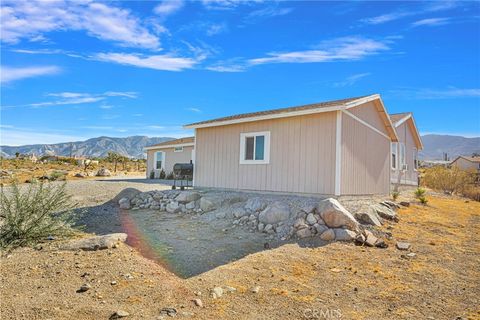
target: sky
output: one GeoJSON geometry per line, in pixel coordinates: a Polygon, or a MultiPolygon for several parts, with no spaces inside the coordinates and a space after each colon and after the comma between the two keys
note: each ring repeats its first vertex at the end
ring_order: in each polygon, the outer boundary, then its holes
{"type": "Polygon", "coordinates": [[[193,135],[182,125],[223,116],[379,93],[389,113],[413,112],[420,132],[480,137],[480,2],[466,1],[382,2],[364,1],[342,2],[311,1],[307,2],[215,0],[189,1],[36,1],[2,0],[0,29],[1,51],[1,92],[0,145],[15,145],[77,141],[100,136],[122,137],[136,135],[175,137],[193,135]]]}

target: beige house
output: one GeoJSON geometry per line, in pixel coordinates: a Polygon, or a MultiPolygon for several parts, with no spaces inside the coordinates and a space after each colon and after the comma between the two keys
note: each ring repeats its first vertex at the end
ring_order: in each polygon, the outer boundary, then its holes
{"type": "Polygon", "coordinates": [[[390,192],[392,169],[391,158],[391,142],[400,142],[395,129],[379,95],[373,95],[286,108],[230,116],[186,125],[185,128],[195,130],[195,151],[194,186],[247,190],[333,195],[386,194],[390,192]]]}
{"type": "Polygon", "coordinates": [[[451,162],[451,166],[454,167],[458,167],[459,169],[471,171],[475,171],[480,172],[480,156],[472,157],[462,156],[460,156],[451,162]]]}
{"type": "Polygon", "coordinates": [[[418,151],[423,149],[422,141],[413,117],[412,113],[400,113],[398,114],[391,114],[390,116],[398,137],[398,142],[392,142],[391,149],[391,182],[395,184],[408,185],[418,185],[418,170],[419,164],[418,155],[418,151]]]}
{"type": "Polygon", "coordinates": [[[144,149],[147,153],[147,173],[146,171],[147,179],[151,177],[152,171],[155,178],[158,178],[162,168],[167,175],[173,172],[173,166],[177,163],[190,163],[194,158],[194,137],[186,137],[146,147],[144,149]]]}

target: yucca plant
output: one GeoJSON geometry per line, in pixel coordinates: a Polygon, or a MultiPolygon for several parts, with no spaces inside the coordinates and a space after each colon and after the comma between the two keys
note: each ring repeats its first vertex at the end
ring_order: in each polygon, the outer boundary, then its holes
{"type": "Polygon", "coordinates": [[[71,196],[66,193],[65,184],[39,183],[34,183],[20,188],[16,182],[7,188],[2,187],[0,193],[0,248],[5,249],[12,249],[16,247],[33,245],[45,239],[50,236],[55,236],[60,237],[72,234],[73,230],[71,227],[74,222],[74,214],[73,209],[75,205],[71,200],[71,196]]]}

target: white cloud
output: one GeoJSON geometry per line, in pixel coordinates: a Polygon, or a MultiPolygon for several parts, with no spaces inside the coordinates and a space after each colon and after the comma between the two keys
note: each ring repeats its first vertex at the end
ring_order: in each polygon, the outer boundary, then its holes
{"type": "Polygon", "coordinates": [[[263,19],[280,16],[286,15],[290,13],[293,9],[287,7],[283,8],[276,5],[272,6],[269,6],[261,9],[255,10],[251,12],[246,16],[245,21],[248,22],[252,22],[256,20],[263,19]]]}
{"type": "Polygon", "coordinates": [[[17,43],[22,39],[33,40],[44,37],[45,33],[71,30],[78,31],[84,31],[91,36],[104,40],[113,41],[125,46],[153,49],[159,49],[160,43],[158,38],[142,25],[142,21],[133,15],[129,10],[102,3],[91,1],[54,1],[32,0],[28,1],[16,0],[3,0],[1,7],[1,41],[8,43],[17,43]]]}
{"type": "Polygon", "coordinates": [[[480,98],[480,88],[464,88],[448,87],[443,89],[419,88],[404,88],[393,90],[389,90],[391,94],[397,97],[407,99],[442,99],[465,98],[480,98]]]}
{"type": "Polygon", "coordinates": [[[195,113],[200,113],[202,112],[199,108],[189,107],[191,108],[188,108],[186,109],[195,113]]]}
{"type": "Polygon", "coordinates": [[[222,33],[226,32],[228,29],[227,25],[225,23],[221,23],[219,24],[212,24],[207,27],[206,34],[209,36],[213,36],[222,33]]]}
{"type": "Polygon", "coordinates": [[[36,77],[48,75],[52,75],[60,73],[63,70],[57,66],[51,66],[29,67],[12,67],[2,66],[0,71],[0,82],[3,84],[8,83],[19,80],[36,77]]]}
{"type": "Polygon", "coordinates": [[[238,72],[243,72],[246,70],[246,66],[244,65],[239,65],[241,64],[236,65],[234,64],[230,65],[224,64],[226,65],[219,65],[209,66],[205,68],[208,70],[218,72],[229,72],[233,73],[238,72]]]}
{"type": "Polygon", "coordinates": [[[416,12],[402,11],[397,11],[399,12],[394,12],[377,16],[369,18],[362,19],[361,21],[368,24],[372,24],[374,25],[381,24],[392,21],[396,20],[413,15],[417,14],[416,12]]]}
{"type": "Polygon", "coordinates": [[[358,37],[345,37],[323,42],[320,46],[318,50],[310,50],[287,52],[275,52],[269,53],[267,57],[252,59],[248,61],[251,65],[255,65],[271,63],[312,63],[325,62],[340,61],[359,60],[368,56],[380,53],[380,52],[390,50],[386,43],[388,41],[380,41],[358,37]]]}
{"type": "Polygon", "coordinates": [[[243,4],[244,5],[250,5],[256,3],[263,2],[263,0],[254,0],[250,1],[240,0],[201,0],[201,2],[205,7],[205,8],[213,10],[226,10],[233,9],[243,4]]]}
{"type": "Polygon", "coordinates": [[[427,18],[429,19],[424,19],[416,21],[413,23],[412,24],[413,27],[424,26],[436,26],[448,24],[450,22],[450,18],[427,18]]]}
{"type": "Polygon", "coordinates": [[[114,108],[114,106],[110,105],[100,105],[101,110],[102,109],[106,109],[106,110],[114,108]]]}
{"type": "Polygon", "coordinates": [[[165,0],[155,7],[153,11],[157,14],[163,16],[171,15],[181,9],[184,5],[184,1],[182,0],[165,0]]]}
{"type": "Polygon", "coordinates": [[[109,53],[100,53],[95,56],[97,60],[116,63],[120,64],[152,69],[170,71],[179,71],[192,68],[199,61],[189,58],[176,57],[168,55],[157,55],[143,56],[139,54],[110,53],[109,53]]]}
{"type": "Polygon", "coordinates": [[[361,79],[370,75],[370,73],[362,73],[358,74],[355,74],[348,77],[343,81],[339,82],[336,82],[332,85],[335,87],[342,87],[351,86],[353,85],[361,79]]]}

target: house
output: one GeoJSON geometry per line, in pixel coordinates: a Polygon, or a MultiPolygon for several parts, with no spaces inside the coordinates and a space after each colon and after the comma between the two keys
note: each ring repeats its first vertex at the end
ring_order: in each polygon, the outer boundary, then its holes
{"type": "MultiPolygon", "coordinates": [[[[402,130],[403,126],[394,127],[379,94],[293,107],[236,115],[185,125],[184,128],[195,130],[194,186],[246,190],[332,195],[389,194],[391,185],[392,168],[391,144],[401,142],[408,148],[405,140],[400,140],[396,130],[402,130]]],[[[421,141],[415,145],[417,149],[421,149],[421,141]]],[[[408,154],[414,154],[411,149],[408,154]]]]}
{"type": "Polygon", "coordinates": [[[419,166],[418,151],[423,149],[423,145],[412,113],[408,112],[409,113],[390,114],[391,119],[398,137],[398,142],[392,142],[391,161],[391,181],[393,184],[408,185],[418,185],[418,179],[419,175],[418,170],[419,166]]]}
{"type": "Polygon", "coordinates": [[[480,156],[474,156],[470,157],[466,156],[460,156],[451,162],[451,166],[453,167],[457,167],[460,169],[464,170],[480,172],[480,156]]]}
{"type": "Polygon", "coordinates": [[[146,147],[144,149],[147,153],[147,178],[151,177],[153,171],[153,177],[158,178],[162,169],[167,175],[173,172],[173,166],[177,163],[190,163],[194,158],[194,137],[186,137],[169,141],[146,147]]]}

